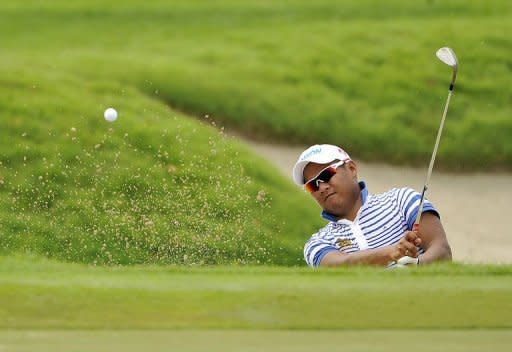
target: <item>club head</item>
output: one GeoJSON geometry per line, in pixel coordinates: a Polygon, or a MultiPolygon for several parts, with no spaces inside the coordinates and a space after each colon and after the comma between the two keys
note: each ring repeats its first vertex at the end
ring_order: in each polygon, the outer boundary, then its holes
{"type": "Polygon", "coordinates": [[[456,69],[457,67],[457,59],[455,54],[451,48],[445,47],[441,47],[443,48],[438,49],[436,53],[436,56],[443,62],[451,67],[456,69]]]}
{"type": "Polygon", "coordinates": [[[454,52],[451,48],[447,47],[443,47],[439,49],[438,49],[436,53],[436,56],[444,63],[452,67],[453,71],[452,81],[451,84],[453,85],[455,81],[457,71],[458,67],[458,61],[456,56],[454,52]]]}

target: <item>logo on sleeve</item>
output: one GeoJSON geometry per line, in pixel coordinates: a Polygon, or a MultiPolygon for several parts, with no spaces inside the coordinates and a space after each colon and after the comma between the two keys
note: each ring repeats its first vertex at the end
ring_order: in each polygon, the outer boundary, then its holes
{"type": "Polygon", "coordinates": [[[351,241],[349,239],[345,239],[339,238],[336,240],[336,244],[340,247],[338,248],[341,249],[345,247],[350,247],[351,245],[351,241]]]}

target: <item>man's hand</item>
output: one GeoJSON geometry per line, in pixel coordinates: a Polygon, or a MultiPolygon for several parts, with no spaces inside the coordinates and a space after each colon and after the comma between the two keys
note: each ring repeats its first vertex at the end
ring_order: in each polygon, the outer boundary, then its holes
{"type": "Polygon", "coordinates": [[[397,261],[403,257],[407,257],[418,258],[418,250],[417,246],[421,245],[421,239],[416,232],[412,231],[407,231],[403,237],[401,238],[399,242],[394,245],[391,254],[391,260],[397,261]]]}

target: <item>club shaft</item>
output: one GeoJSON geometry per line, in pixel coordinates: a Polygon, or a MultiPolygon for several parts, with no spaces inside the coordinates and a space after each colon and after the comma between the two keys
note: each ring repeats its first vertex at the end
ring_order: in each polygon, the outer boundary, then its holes
{"type": "Polygon", "coordinates": [[[419,206],[418,211],[415,222],[415,227],[419,226],[419,223],[421,218],[425,196],[427,190],[434,164],[439,144],[442,133],[447,112],[450,101],[453,91],[453,82],[451,83],[447,99],[445,105],[440,125],[437,135],[435,144],[433,152],[431,158],[428,170],[423,189],[419,206]]]}

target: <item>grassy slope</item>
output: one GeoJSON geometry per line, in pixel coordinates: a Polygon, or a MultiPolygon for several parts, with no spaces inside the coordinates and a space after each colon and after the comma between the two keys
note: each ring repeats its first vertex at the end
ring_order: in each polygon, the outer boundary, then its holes
{"type": "Polygon", "coordinates": [[[27,68],[23,72],[25,76],[7,75],[16,83],[7,89],[3,86],[3,135],[0,145],[1,156],[0,213],[3,251],[28,251],[72,261],[104,263],[253,263],[264,262],[299,263],[304,233],[313,231],[318,212],[311,203],[267,164],[247,151],[244,147],[205,124],[189,120],[131,87],[124,87],[115,82],[83,81],[71,74],[52,74],[47,77],[40,70],[27,68]],[[102,120],[102,111],[107,105],[121,106],[119,120],[111,125],[102,120]],[[303,217],[316,219],[302,226],[297,225],[303,217]],[[294,213],[289,213],[289,202],[296,204],[294,213]],[[23,103],[20,97],[26,98],[29,104],[23,103]],[[283,248],[277,257],[277,248],[283,248]]]}
{"type": "Polygon", "coordinates": [[[450,169],[473,168],[477,158],[482,167],[510,168],[512,164],[511,122],[507,79],[512,69],[509,57],[512,5],[503,1],[455,1],[408,3],[398,0],[382,2],[372,0],[344,2],[295,0],[282,5],[269,1],[244,2],[224,1],[116,2],[108,6],[100,2],[54,2],[18,8],[8,2],[1,23],[8,35],[4,44],[9,53],[6,59],[14,66],[28,57],[32,65],[41,65],[48,70],[70,70],[87,74],[88,79],[113,78],[152,94],[176,107],[200,115],[209,114],[225,125],[233,126],[256,137],[301,143],[332,142],[344,145],[357,156],[369,160],[385,159],[394,162],[424,164],[429,157],[443,104],[450,73],[448,68],[435,59],[434,52],[439,46],[450,45],[456,50],[461,62],[458,82],[437,164],[450,169]]]}
{"type": "Polygon", "coordinates": [[[303,239],[321,224],[316,206],[264,161],[248,152],[242,145],[224,136],[218,129],[207,126],[209,121],[191,121],[182,114],[167,107],[157,94],[146,94],[143,83],[136,85],[147,62],[162,62],[162,55],[154,58],[141,48],[127,55],[116,56],[129,48],[117,35],[134,30],[132,23],[119,24],[112,13],[96,16],[99,4],[69,11],[63,4],[2,2],[0,26],[7,34],[5,55],[0,58],[0,119],[2,123],[0,143],[0,252],[30,252],[63,260],[102,264],[157,263],[211,264],[218,263],[262,263],[301,264],[303,239]],[[111,125],[102,120],[102,111],[109,106],[115,106],[120,112],[119,120],[111,125]],[[120,30],[117,34],[104,27],[113,24],[120,30]],[[105,56],[109,41],[113,41],[110,53],[105,56]],[[37,6],[49,6],[49,10],[38,10],[37,6]]]}
{"type": "Polygon", "coordinates": [[[391,329],[512,328],[511,319],[512,270],[510,266],[468,266],[446,265],[413,270],[384,271],[380,269],[323,270],[313,271],[303,268],[252,268],[222,267],[200,268],[155,267],[107,268],[63,264],[26,258],[5,258],[0,258],[0,328],[104,329],[211,328],[289,329],[391,329]]]}

